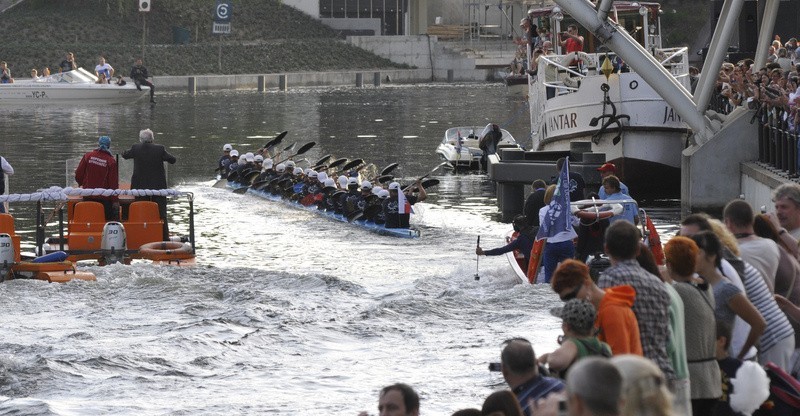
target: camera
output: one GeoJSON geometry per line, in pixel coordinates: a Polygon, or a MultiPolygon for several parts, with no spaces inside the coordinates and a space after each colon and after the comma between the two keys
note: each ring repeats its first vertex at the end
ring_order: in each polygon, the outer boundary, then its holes
{"type": "Polygon", "coordinates": [[[762,214],[766,214],[767,213],[767,209],[766,205],[762,205],[760,208],[760,211],[762,214]]]}
{"type": "Polygon", "coordinates": [[[500,372],[501,370],[501,363],[493,362],[494,363],[489,363],[488,367],[489,371],[496,372],[500,372]]]}

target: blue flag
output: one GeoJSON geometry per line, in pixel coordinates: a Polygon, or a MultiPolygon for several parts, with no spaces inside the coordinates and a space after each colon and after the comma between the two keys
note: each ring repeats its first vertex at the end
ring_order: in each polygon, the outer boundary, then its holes
{"type": "Polygon", "coordinates": [[[536,238],[538,240],[552,237],[561,232],[568,231],[572,228],[570,214],[570,193],[569,162],[567,157],[559,175],[554,194],[544,218],[540,225],[536,238]]]}

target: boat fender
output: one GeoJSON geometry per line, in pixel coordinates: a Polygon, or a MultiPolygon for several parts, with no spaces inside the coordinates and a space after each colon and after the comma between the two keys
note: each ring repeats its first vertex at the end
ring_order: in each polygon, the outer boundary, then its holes
{"type": "Polygon", "coordinates": [[[57,251],[52,253],[38,257],[32,260],[32,263],[44,263],[63,262],[67,260],[68,256],[67,252],[61,251],[57,251]]]}

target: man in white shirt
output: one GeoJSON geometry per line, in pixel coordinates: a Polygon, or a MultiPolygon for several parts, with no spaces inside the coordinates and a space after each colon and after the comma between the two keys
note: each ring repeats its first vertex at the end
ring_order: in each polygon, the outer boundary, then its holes
{"type": "Polygon", "coordinates": [[[754,234],[753,223],[754,214],[751,206],[744,200],[733,200],[726,205],[723,211],[723,217],[725,225],[734,235],[737,239],[742,259],[749,263],[759,271],[765,280],[771,292],[774,294],[775,278],[780,258],[780,253],[777,244],[772,240],[759,237],[754,234]]]}

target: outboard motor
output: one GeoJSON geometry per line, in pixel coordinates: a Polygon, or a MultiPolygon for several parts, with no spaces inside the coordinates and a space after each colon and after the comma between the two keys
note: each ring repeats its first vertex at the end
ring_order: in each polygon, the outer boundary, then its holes
{"type": "Polygon", "coordinates": [[[3,280],[9,275],[11,267],[15,262],[16,255],[13,242],[11,236],[5,232],[0,235],[0,280],[3,280]]]}
{"type": "Polygon", "coordinates": [[[125,253],[127,249],[126,234],[123,224],[119,222],[112,221],[105,224],[103,230],[101,245],[101,260],[102,264],[120,263],[124,262],[125,253]]]}

